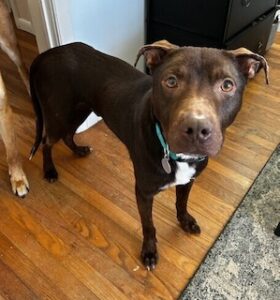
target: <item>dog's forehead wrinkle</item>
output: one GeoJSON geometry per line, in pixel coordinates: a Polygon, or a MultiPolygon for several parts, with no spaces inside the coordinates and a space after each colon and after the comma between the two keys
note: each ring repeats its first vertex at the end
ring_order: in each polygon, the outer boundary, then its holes
{"type": "Polygon", "coordinates": [[[199,65],[207,63],[217,62],[217,60],[221,60],[222,57],[220,49],[206,48],[192,47],[188,47],[184,49],[183,48],[183,52],[185,60],[199,65]]]}
{"type": "Polygon", "coordinates": [[[169,54],[168,58],[161,69],[163,72],[163,76],[170,74],[181,75],[189,82],[193,85],[197,81],[201,81],[197,83],[203,85],[207,84],[212,84],[216,80],[228,77],[237,77],[238,75],[234,62],[229,56],[225,55],[223,51],[218,49],[207,48],[191,47],[183,47],[174,51],[169,54]]]}

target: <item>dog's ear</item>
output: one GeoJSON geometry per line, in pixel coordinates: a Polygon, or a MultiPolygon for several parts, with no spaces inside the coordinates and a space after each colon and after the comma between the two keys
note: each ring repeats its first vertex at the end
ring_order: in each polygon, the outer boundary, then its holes
{"type": "Polygon", "coordinates": [[[258,54],[254,53],[249,50],[245,48],[237,48],[239,49],[228,51],[228,52],[232,53],[236,58],[240,67],[241,72],[248,78],[252,78],[263,68],[265,75],[266,83],[269,84],[268,74],[269,70],[269,68],[266,59],[262,56],[258,54]]]}
{"type": "Polygon", "coordinates": [[[166,40],[161,40],[152,44],[144,45],[139,51],[134,66],[136,66],[139,59],[143,54],[144,56],[145,62],[151,73],[153,71],[155,67],[161,63],[163,57],[170,51],[179,48],[179,46],[170,43],[166,40]]]}

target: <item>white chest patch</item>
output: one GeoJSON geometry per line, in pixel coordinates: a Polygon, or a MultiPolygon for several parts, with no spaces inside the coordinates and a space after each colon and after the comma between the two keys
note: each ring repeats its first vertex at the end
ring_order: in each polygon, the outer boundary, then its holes
{"type": "Polygon", "coordinates": [[[174,186],[179,185],[183,185],[189,183],[192,178],[196,172],[196,170],[194,167],[188,166],[190,165],[186,162],[176,162],[177,166],[177,170],[175,176],[175,181],[168,184],[162,187],[161,189],[165,189],[174,186]]]}

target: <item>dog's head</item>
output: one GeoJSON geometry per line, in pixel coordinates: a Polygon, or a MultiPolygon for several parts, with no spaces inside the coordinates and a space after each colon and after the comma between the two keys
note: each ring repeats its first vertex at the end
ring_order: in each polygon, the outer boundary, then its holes
{"type": "Polygon", "coordinates": [[[140,48],[137,59],[143,54],[146,64],[153,76],[153,88],[152,101],[153,113],[160,124],[167,142],[171,150],[177,153],[194,154],[213,156],[219,152],[223,142],[225,129],[233,122],[241,106],[243,90],[249,78],[253,78],[258,71],[263,67],[268,84],[268,66],[266,61],[263,57],[244,48],[230,51],[207,48],[187,47],[179,47],[166,41],[160,41],[140,48]]]}

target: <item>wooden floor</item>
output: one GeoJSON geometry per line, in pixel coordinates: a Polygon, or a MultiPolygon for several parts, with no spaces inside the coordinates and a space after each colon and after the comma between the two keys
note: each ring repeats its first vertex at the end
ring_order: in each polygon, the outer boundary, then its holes
{"type": "MultiPolygon", "coordinates": [[[[27,159],[34,137],[34,123],[33,112],[27,94],[14,66],[4,55],[0,52],[0,66],[14,111],[19,148],[30,183],[31,190],[27,198],[23,200],[17,199],[11,192],[3,144],[0,140],[0,299],[168,299],[176,299],[198,267],[209,249],[263,167],[280,140],[280,35],[277,42],[266,56],[270,65],[270,85],[266,86],[262,72],[249,84],[245,94],[243,108],[238,117],[227,133],[227,137],[223,150],[217,159],[211,160],[208,167],[197,181],[191,193],[190,210],[201,226],[203,233],[199,236],[191,236],[184,233],[177,224],[175,213],[175,201],[174,188],[161,193],[155,201],[154,218],[158,236],[158,245],[160,258],[158,266],[154,272],[149,272],[143,268],[139,260],[142,236],[140,223],[134,195],[134,180],[132,166],[124,147],[105,126],[102,122],[77,138],[80,143],[92,145],[95,151],[87,158],[75,158],[64,145],[60,144],[55,147],[54,156],[60,176],[58,183],[50,184],[42,180],[42,155],[40,150],[31,162],[27,159]]],[[[33,37],[18,31],[21,48],[28,66],[36,55],[37,51],[33,37]]]]}

